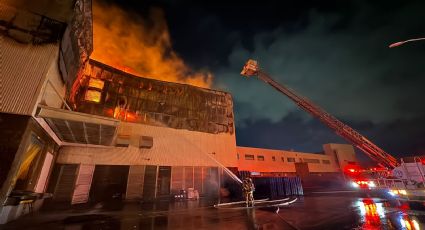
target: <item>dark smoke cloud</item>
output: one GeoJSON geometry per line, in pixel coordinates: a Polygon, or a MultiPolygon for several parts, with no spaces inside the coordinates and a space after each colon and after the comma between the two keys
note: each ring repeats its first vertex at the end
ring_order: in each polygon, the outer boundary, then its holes
{"type": "Polygon", "coordinates": [[[394,11],[388,11],[364,4],[357,4],[350,17],[336,13],[319,14],[316,10],[311,10],[305,27],[297,31],[289,31],[283,26],[271,31],[253,35],[254,47],[250,50],[240,44],[235,46],[228,58],[229,65],[214,72],[220,78],[215,82],[219,86],[233,93],[236,104],[236,114],[239,126],[243,125],[246,119],[254,120],[265,119],[278,123],[289,114],[299,110],[295,105],[266,85],[253,79],[242,79],[238,74],[245,61],[250,57],[259,60],[262,67],[276,79],[306,96],[331,113],[342,119],[353,121],[370,121],[374,123],[391,122],[398,119],[412,119],[425,116],[425,107],[420,105],[425,97],[421,89],[425,82],[425,69],[423,63],[425,55],[425,45],[418,43],[392,49],[386,48],[391,42],[421,34],[413,31],[423,32],[424,3],[418,2],[402,6],[394,11]]]}

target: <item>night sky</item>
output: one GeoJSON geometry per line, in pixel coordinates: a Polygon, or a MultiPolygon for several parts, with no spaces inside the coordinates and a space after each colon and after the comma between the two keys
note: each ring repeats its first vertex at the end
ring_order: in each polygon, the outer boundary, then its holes
{"type": "Polygon", "coordinates": [[[425,41],[410,43],[389,50],[388,45],[397,41],[425,36],[425,1],[339,1],[245,1],[239,3],[235,1],[192,1],[164,1],[117,0],[105,2],[117,5],[136,16],[146,17],[153,8],[163,10],[170,32],[173,48],[187,64],[195,70],[208,70],[214,75],[213,88],[227,91],[233,94],[236,123],[237,145],[310,152],[321,152],[323,143],[347,143],[324,125],[299,108],[287,98],[257,79],[245,79],[238,74],[248,57],[257,59],[264,71],[268,72],[275,80],[290,87],[355,129],[395,157],[425,154],[425,47],[425,41]]]}

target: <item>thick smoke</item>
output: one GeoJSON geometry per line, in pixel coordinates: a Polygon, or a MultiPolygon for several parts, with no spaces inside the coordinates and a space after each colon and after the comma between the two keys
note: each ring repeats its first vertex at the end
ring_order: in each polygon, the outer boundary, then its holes
{"type": "Polygon", "coordinates": [[[138,15],[127,12],[113,5],[103,5],[94,0],[93,5],[93,17],[94,51],[91,58],[130,73],[145,77],[174,82],[184,83],[202,87],[210,87],[212,80],[212,75],[207,71],[194,71],[190,68],[186,64],[173,49],[167,25],[162,11],[154,8],[150,10],[148,17],[142,18],[138,15]]]}

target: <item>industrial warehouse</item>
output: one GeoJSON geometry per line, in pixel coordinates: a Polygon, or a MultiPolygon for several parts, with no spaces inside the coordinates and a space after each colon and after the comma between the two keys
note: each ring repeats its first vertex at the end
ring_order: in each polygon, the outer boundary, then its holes
{"type": "MultiPolygon", "coordinates": [[[[1,133],[0,178],[1,187],[0,194],[0,225],[40,208],[45,201],[71,204],[94,203],[117,197],[128,200],[152,200],[172,197],[182,191],[195,190],[202,197],[215,197],[227,194],[222,191],[233,182],[229,171],[239,176],[244,175],[273,178],[299,177],[305,184],[319,178],[326,179],[340,177],[345,165],[356,162],[353,146],[344,144],[325,144],[321,153],[307,153],[236,146],[235,128],[232,97],[230,93],[184,84],[156,80],[131,74],[90,58],[93,50],[91,4],[91,0],[63,1],[43,12],[41,4],[34,6],[23,1],[0,3],[9,13],[0,17],[3,63],[2,102],[0,106],[0,129],[8,131],[1,133]],[[67,24],[68,17],[73,19],[67,24]]],[[[43,4],[51,4],[55,1],[45,0],[43,4]]]]}

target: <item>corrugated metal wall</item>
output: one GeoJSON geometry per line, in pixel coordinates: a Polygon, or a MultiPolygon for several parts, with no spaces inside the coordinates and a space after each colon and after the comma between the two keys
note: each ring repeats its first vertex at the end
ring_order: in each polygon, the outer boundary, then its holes
{"type": "Polygon", "coordinates": [[[303,195],[303,187],[301,181],[299,177],[258,177],[253,179],[253,181],[255,186],[255,190],[254,195],[256,199],[261,198],[273,198],[271,199],[282,197],[299,195],[303,195]]]}
{"type": "Polygon", "coordinates": [[[65,163],[78,164],[88,162],[104,165],[155,165],[178,166],[218,166],[210,157],[212,157],[222,164],[228,167],[237,167],[235,135],[225,134],[212,134],[200,132],[195,132],[186,130],[127,123],[124,125],[121,123],[119,130],[126,130],[126,133],[120,132],[119,133],[130,135],[130,147],[100,148],[63,146],[58,157],[58,163],[65,163]],[[138,148],[139,136],[153,136],[153,146],[149,149],[138,148]]]}
{"type": "Polygon", "coordinates": [[[58,44],[36,45],[19,43],[7,37],[0,35],[0,55],[1,59],[0,64],[0,112],[31,115],[34,109],[38,95],[47,73],[52,64],[56,55],[55,54],[58,50],[58,44]]]}

